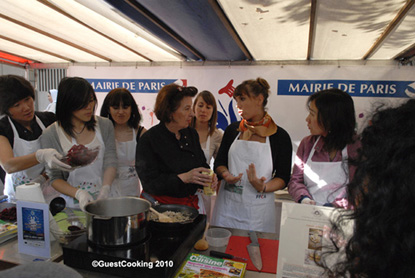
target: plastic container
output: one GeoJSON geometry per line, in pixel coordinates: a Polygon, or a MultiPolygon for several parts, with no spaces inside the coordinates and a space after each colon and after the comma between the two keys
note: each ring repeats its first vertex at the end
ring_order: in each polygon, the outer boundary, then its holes
{"type": "Polygon", "coordinates": [[[217,247],[222,247],[227,245],[230,237],[232,234],[231,232],[225,229],[219,228],[213,228],[209,229],[206,235],[206,239],[208,242],[210,246],[217,247]]]}

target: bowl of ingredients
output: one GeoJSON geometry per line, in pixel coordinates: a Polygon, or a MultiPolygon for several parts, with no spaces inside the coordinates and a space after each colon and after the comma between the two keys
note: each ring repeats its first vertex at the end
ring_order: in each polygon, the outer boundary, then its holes
{"type": "Polygon", "coordinates": [[[51,225],[50,230],[53,235],[59,242],[63,244],[67,244],[73,240],[81,235],[86,233],[86,216],[70,216],[56,221],[56,225],[51,225]]]}
{"type": "Polygon", "coordinates": [[[222,247],[227,245],[229,240],[232,233],[229,230],[220,228],[210,228],[207,232],[206,236],[206,240],[207,240],[210,246],[217,247],[222,247]]]}
{"type": "Polygon", "coordinates": [[[86,166],[94,162],[97,157],[99,153],[99,147],[97,147],[90,149],[85,146],[81,144],[77,145],[73,145],[66,155],[61,159],[61,161],[69,165],[73,168],[77,168],[86,166]]]}

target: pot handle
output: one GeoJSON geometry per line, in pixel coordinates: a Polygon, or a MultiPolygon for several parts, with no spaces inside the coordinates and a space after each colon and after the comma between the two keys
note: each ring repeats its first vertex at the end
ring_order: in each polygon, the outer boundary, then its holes
{"type": "Polygon", "coordinates": [[[158,206],[159,204],[160,203],[151,196],[151,195],[146,192],[143,192],[141,193],[142,197],[143,197],[149,201],[150,201],[150,203],[154,206],[158,206]]]}

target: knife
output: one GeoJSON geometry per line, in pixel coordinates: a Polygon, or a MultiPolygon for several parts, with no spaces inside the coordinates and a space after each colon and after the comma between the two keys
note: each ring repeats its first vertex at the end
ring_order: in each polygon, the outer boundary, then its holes
{"type": "Polygon", "coordinates": [[[251,260],[255,267],[260,271],[261,271],[262,267],[262,260],[260,250],[260,245],[259,245],[256,233],[257,232],[251,231],[250,230],[249,234],[251,241],[251,242],[248,246],[247,244],[247,249],[251,260]]]}
{"type": "Polygon", "coordinates": [[[245,261],[247,261],[247,259],[245,258],[240,257],[236,256],[226,253],[224,253],[220,252],[212,250],[210,252],[210,256],[220,258],[233,259],[237,259],[245,261]]]}

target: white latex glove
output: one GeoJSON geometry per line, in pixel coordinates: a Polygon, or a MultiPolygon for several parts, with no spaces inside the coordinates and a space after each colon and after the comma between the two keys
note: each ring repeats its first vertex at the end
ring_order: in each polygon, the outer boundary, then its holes
{"type": "Polygon", "coordinates": [[[315,201],[310,199],[311,198],[306,197],[301,200],[301,204],[314,205],[317,203],[315,201]]]}
{"type": "Polygon", "coordinates": [[[103,185],[101,189],[97,198],[97,200],[103,199],[107,199],[109,195],[111,189],[110,185],[103,185]]]}
{"type": "Polygon", "coordinates": [[[71,171],[72,169],[73,168],[69,165],[59,160],[63,157],[61,154],[54,149],[50,148],[51,149],[40,149],[35,153],[37,161],[40,163],[46,163],[49,168],[62,170],[63,171],[71,171]]]}
{"type": "Polygon", "coordinates": [[[84,207],[90,202],[94,201],[93,197],[90,195],[88,191],[80,189],[78,189],[75,195],[75,198],[79,201],[79,205],[82,210],[84,210],[84,207]]]}

